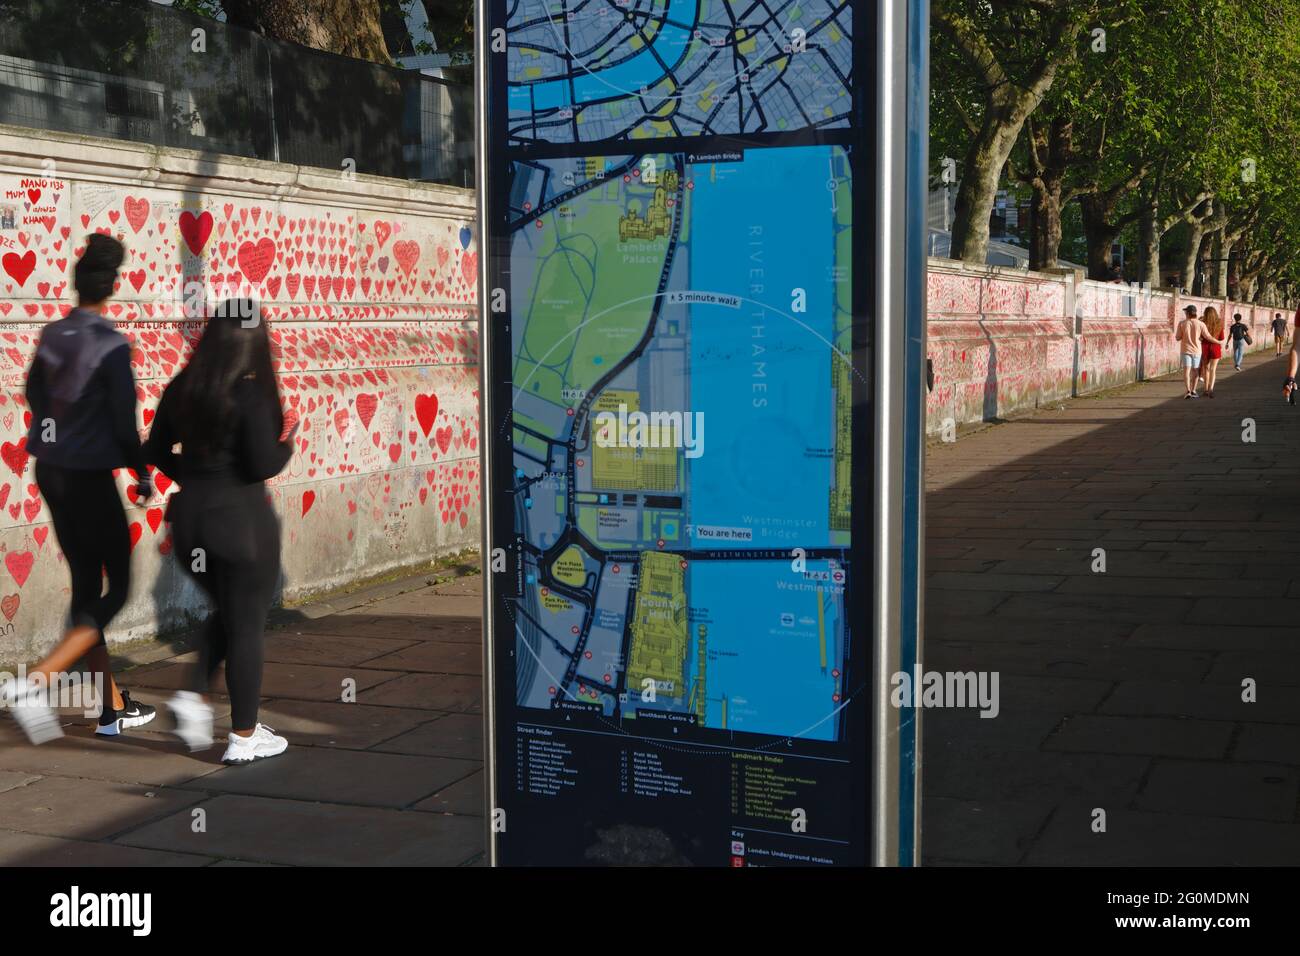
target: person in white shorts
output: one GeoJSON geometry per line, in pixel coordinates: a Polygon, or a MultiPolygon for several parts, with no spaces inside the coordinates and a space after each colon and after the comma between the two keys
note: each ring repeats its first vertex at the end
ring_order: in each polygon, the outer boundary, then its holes
{"type": "Polygon", "coordinates": [[[1197,306],[1188,304],[1184,309],[1185,318],[1178,323],[1175,332],[1175,339],[1180,344],[1181,359],[1186,393],[1184,399],[1193,399],[1198,397],[1195,390],[1201,361],[1202,343],[1214,339],[1209,329],[1197,316],[1197,306]]]}

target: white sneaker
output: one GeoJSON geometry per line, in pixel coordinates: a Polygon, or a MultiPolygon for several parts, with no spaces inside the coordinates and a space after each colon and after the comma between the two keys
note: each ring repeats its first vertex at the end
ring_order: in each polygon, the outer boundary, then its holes
{"type": "Polygon", "coordinates": [[[224,763],[238,764],[247,763],[281,754],[288,748],[287,739],[276,735],[272,729],[258,722],[251,736],[245,737],[232,733],[228,736],[228,747],[222,759],[224,763]]]}
{"type": "Polygon", "coordinates": [[[191,691],[178,691],[168,703],[168,707],[172,711],[176,725],[174,732],[188,747],[191,751],[205,750],[214,744],[213,729],[213,709],[198,694],[191,691]]]}
{"type": "Polygon", "coordinates": [[[32,744],[38,745],[63,737],[63,731],[58,719],[43,698],[44,692],[41,688],[32,686],[30,681],[11,680],[0,687],[0,706],[9,710],[32,744]]]}

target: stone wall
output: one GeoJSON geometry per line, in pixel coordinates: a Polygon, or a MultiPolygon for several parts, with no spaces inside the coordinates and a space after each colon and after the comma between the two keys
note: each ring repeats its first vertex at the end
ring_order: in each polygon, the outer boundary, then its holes
{"type": "Polygon", "coordinates": [[[1195,303],[1200,311],[1213,304],[1230,324],[1234,312],[1240,312],[1251,327],[1253,350],[1272,347],[1270,320],[1277,309],[1087,280],[1073,270],[1044,273],[1001,267],[973,269],[951,259],[928,260],[928,354],[934,365],[935,385],[927,400],[927,432],[938,434],[949,421],[957,425],[984,422],[1028,411],[1059,400],[1167,374],[1179,369],[1179,349],[1172,333],[1185,305],[1195,303]]]}
{"type": "MultiPolygon", "coordinates": [[[[164,386],[184,364],[201,324],[186,318],[185,298],[200,282],[210,300],[242,288],[262,299],[277,355],[283,401],[303,418],[293,461],[269,486],[283,532],[284,597],[290,598],[408,567],[478,544],[478,427],[477,248],[472,192],[245,160],[0,127],[0,647],[0,663],[29,659],[55,639],[66,615],[69,580],[26,450],[23,384],[40,328],[72,306],[71,268],[89,232],[114,234],[129,250],[110,315],[132,342],[142,436],[164,386]]],[[[178,572],[161,500],[127,509],[133,543],[133,583],[130,601],[113,626],[109,639],[123,640],[177,628],[205,613],[198,591],[178,572]]],[[[125,472],[117,479],[125,495],[132,481],[125,472]]],[[[163,497],[176,490],[161,480],[163,497]]]]}

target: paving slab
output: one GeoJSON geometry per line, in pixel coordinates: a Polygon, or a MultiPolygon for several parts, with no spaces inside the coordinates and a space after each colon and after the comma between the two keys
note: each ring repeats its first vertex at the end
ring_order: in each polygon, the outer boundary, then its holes
{"type": "Polygon", "coordinates": [[[269,662],[296,664],[329,664],[335,666],[351,666],[360,665],[375,658],[417,643],[415,638],[396,638],[392,639],[352,637],[326,634],[302,634],[283,631],[268,636],[265,648],[265,660],[269,662]]]}
{"type": "Polygon", "coordinates": [[[358,697],[366,702],[387,706],[424,708],[441,711],[479,713],[481,704],[482,684],[481,678],[456,675],[408,674],[390,681],[358,697]]]}
{"type": "Polygon", "coordinates": [[[464,759],[481,759],[483,754],[483,719],[480,715],[448,714],[429,721],[403,734],[374,745],[373,749],[378,751],[452,757],[464,759]]]}
{"type": "Polygon", "coordinates": [[[343,804],[397,808],[407,807],[472,774],[481,764],[477,761],[439,757],[351,750],[292,747],[281,756],[247,765],[226,767],[195,782],[194,790],[242,794],[343,804]]]}
{"type": "Polygon", "coordinates": [[[207,832],[194,833],[187,813],[174,815],[117,838],[117,845],[213,856],[231,860],[306,866],[456,866],[469,862],[484,850],[484,826],[482,818],[226,794],[205,802],[207,832]]]}
{"type": "Polygon", "coordinates": [[[134,847],[105,842],[66,839],[0,829],[0,860],[8,867],[95,867],[201,867],[211,864],[212,858],[190,853],[179,853],[134,847]]]}
{"type": "Polygon", "coordinates": [[[0,819],[6,829],[71,839],[88,840],[106,839],[125,830],[177,812],[198,802],[196,795],[178,789],[55,776],[45,776],[23,788],[0,792],[0,819]]]}
{"type": "Polygon", "coordinates": [[[1233,759],[1251,762],[1265,761],[1292,766],[1300,767],[1300,734],[1294,726],[1249,723],[1242,725],[1235,741],[1232,753],[1233,759]]]}
{"type": "Polygon", "coordinates": [[[425,710],[375,706],[363,703],[322,702],[302,700],[274,699],[261,705],[258,719],[289,740],[291,746],[366,749],[407,732],[436,716],[425,710]]]}
{"type": "Polygon", "coordinates": [[[1052,813],[1051,803],[1035,803],[961,800],[935,796],[926,799],[922,808],[922,831],[925,837],[924,845],[939,846],[947,859],[995,865],[1013,865],[1020,861],[1052,813]]]}
{"type": "Polygon", "coordinates": [[[442,642],[431,640],[416,643],[404,649],[377,657],[367,662],[366,666],[382,669],[476,676],[482,674],[483,652],[481,643],[461,642],[442,642]]]}
{"type": "Polygon", "coordinates": [[[1275,765],[1211,761],[1157,760],[1141,794],[1134,803],[1135,809],[1232,818],[1296,822],[1297,806],[1297,771],[1275,765]]]}
{"type": "Polygon", "coordinates": [[[1200,816],[1149,812],[1118,807],[1107,809],[1105,834],[1091,831],[1091,808],[1081,806],[1059,809],[1023,860],[1026,864],[1054,866],[1202,867],[1209,866],[1293,866],[1300,857],[1300,824],[1231,819],[1216,815],[1200,816]]]}
{"type": "Polygon", "coordinates": [[[1044,749],[1069,751],[1199,758],[1208,759],[1226,756],[1233,730],[1233,724],[1206,720],[1147,717],[1122,717],[1083,714],[1066,718],[1059,727],[1044,743],[1044,749]]]}
{"type": "Polygon", "coordinates": [[[30,746],[17,730],[6,722],[0,725],[0,770],[21,771],[38,775],[50,775],[163,786],[180,784],[211,773],[220,768],[219,755],[208,757],[188,753],[175,739],[149,735],[124,734],[116,738],[97,737],[86,725],[65,728],[66,736],[38,747],[30,746]]]}
{"type": "Polygon", "coordinates": [[[468,777],[455,783],[429,798],[415,805],[415,809],[424,811],[482,817],[484,813],[484,776],[481,770],[468,777]]]}

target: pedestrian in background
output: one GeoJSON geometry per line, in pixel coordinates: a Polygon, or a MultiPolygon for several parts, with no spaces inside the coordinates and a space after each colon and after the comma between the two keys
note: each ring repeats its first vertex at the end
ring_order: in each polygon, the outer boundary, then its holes
{"type": "Polygon", "coordinates": [[[291,456],[296,425],[286,434],[268,333],[257,303],[250,300],[227,300],[209,320],[191,359],[164,391],[145,448],[147,459],[181,486],[169,501],[167,517],[172,526],[175,554],[185,572],[203,589],[213,606],[189,689],[180,691],[170,703],[181,739],[194,750],[211,746],[213,713],[205,698],[222,663],[232,707],[232,729],[223,759],[226,763],[245,763],[283,753],[289,743],[257,720],[262,679],[264,627],[280,576],[280,530],[263,482],[284,469],[291,456]]]}
{"type": "Polygon", "coordinates": [[[1271,326],[1274,338],[1275,352],[1275,356],[1281,356],[1286,338],[1286,322],[1280,313],[1275,313],[1271,326]]]}
{"type": "Polygon", "coordinates": [[[1233,323],[1229,330],[1229,335],[1233,344],[1234,369],[1240,372],[1245,346],[1254,343],[1240,313],[1235,313],[1233,323]]]}
{"type": "Polygon", "coordinates": [[[152,491],[136,424],[136,394],[128,342],[104,316],[104,308],[113,291],[126,250],[115,238],[96,233],[88,237],[84,252],[73,269],[78,306],[42,330],[25,388],[32,418],[26,446],[36,460],[35,476],[72,578],[68,631],[50,653],[27,671],[26,681],[11,681],[0,692],[0,700],[14,706],[14,715],[33,744],[63,736],[48,700],[41,701],[38,682],[47,686],[83,658],[101,690],[101,709],[96,734],[110,736],[154,720],[155,708],[134,700],[115,683],[103,631],[127,601],[130,579],[131,544],[127,522],[115,482],[114,469],[129,467],[137,473],[136,495],[146,500],[152,491]]]}
{"type": "Polygon", "coordinates": [[[1213,399],[1217,373],[1217,366],[1222,356],[1222,347],[1226,340],[1226,333],[1223,320],[1216,307],[1210,306],[1205,310],[1204,323],[1210,336],[1202,341],[1202,353],[1200,371],[1200,376],[1205,382],[1205,397],[1213,399]]]}
{"type": "Polygon", "coordinates": [[[1202,358],[1202,342],[1209,338],[1209,331],[1205,324],[1197,317],[1197,307],[1189,303],[1184,309],[1185,318],[1178,323],[1174,335],[1180,347],[1180,360],[1182,367],[1186,393],[1184,399],[1194,399],[1198,397],[1196,390],[1198,379],[1198,372],[1202,358]]]}

